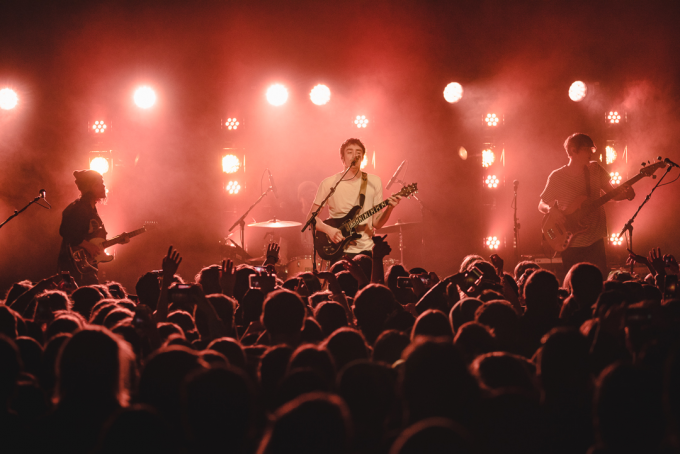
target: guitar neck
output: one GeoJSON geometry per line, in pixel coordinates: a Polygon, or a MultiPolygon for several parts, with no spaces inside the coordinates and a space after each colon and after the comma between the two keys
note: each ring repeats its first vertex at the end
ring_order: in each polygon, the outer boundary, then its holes
{"type": "Polygon", "coordinates": [[[593,201],[589,208],[593,209],[598,208],[624,192],[625,186],[631,186],[637,182],[645,176],[641,173],[627,181],[608,193],[593,201]]]}
{"type": "Polygon", "coordinates": [[[384,200],[384,201],[373,207],[369,210],[363,213],[352,220],[348,225],[349,228],[354,228],[362,222],[375,214],[380,211],[387,206],[389,200],[384,200]]]}
{"type": "MultiPolygon", "coordinates": [[[[104,248],[107,248],[113,245],[121,243],[123,240],[121,236],[118,236],[104,242],[100,245],[104,248]]],[[[131,238],[143,233],[146,232],[146,226],[128,233],[128,237],[131,238]]]]}

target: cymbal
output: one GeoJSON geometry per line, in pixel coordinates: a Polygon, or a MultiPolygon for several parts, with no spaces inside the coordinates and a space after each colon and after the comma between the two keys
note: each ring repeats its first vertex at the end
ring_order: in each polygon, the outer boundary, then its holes
{"type": "Polygon", "coordinates": [[[381,227],[381,228],[376,230],[378,234],[387,233],[399,233],[400,231],[404,231],[409,230],[416,227],[422,223],[420,222],[403,222],[399,221],[393,225],[381,227]]]}
{"type": "Polygon", "coordinates": [[[250,224],[247,225],[250,227],[275,228],[284,228],[300,226],[303,225],[299,222],[293,221],[286,221],[273,219],[268,221],[250,224]]]}

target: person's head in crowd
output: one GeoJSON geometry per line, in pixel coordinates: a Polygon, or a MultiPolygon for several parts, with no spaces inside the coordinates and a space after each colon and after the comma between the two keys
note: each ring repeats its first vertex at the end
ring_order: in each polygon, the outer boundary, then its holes
{"type": "Polygon", "coordinates": [[[485,303],[495,300],[501,300],[505,298],[501,292],[494,290],[490,289],[486,289],[481,291],[481,293],[476,298],[485,303]]]}
{"type": "Polygon", "coordinates": [[[341,289],[347,296],[354,298],[359,289],[358,281],[356,279],[349,271],[343,270],[336,274],[336,278],[341,289]]]}
{"type": "Polygon", "coordinates": [[[315,392],[329,392],[333,391],[333,383],[328,381],[319,371],[309,367],[303,368],[296,368],[288,370],[277,386],[274,407],[278,408],[287,403],[305,394],[315,392]]]}
{"type": "Polygon", "coordinates": [[[43,352],[43,347],[33,338],[26,336],[19,336],[14,340],[19,350],[25,372],[32,374],[34,377],[38,377],[41,368],[43,352]]]}
{"type": "Polygon", "coordinates": [[[73,333],[85,326],[86,322],[76,313],[67,313],[61,313],[55,317],[55,319],[49,324],[45,333],[45,339],[48,340],[54,336],[61,333],[73,333]]]}
{"type": "Polygon", "coordinates": [[[93,308],[100,300],[104,299],[96,288],[88,286],[84,286],[77,289],[72,293],[71,298],[73,302],[72,310],[80,314],[86,319],[90,318],[93,308]]]}
{"type": "Polygon", "coordinates": [[[410,303],[414,303],[418,300],[412,288],[406,287],[398,287],[398,277],[409,277],[409,272],[400,264],[396,264],[390,266],[386,272],[385,281],[386,285],[393,293],[397,301],[402,305],[406,305],[410,303]]]}
{"type": "Polygon", "coordinates": [[[171,334],[165,341],[163,344],[163,347],[176,346],[182,346],[192,350],[194,350],[192,344],[186,338],[183,334],[171,334]]]}
{"type": "Polygon", "coordinates": [[[444,337],[449,337],[453,341],[453,333],[447,316],[442,312],[438,310],[427,310],[417,317],[411,333],[411,340],[414,340],[417,336],[444,337]]]}
{"type": "Polygon", "coordinates": [[[642,283],[632,280],[624,281],[625,292],[629,299],[630,304],[637,303],[643,301],[645,296],[642,283]]]}
{"type": "Polygon", "coordinates": [[[199,352],[200,357],[210,368],[214,368],[225,367],[230,366],[229,361],[223,354],[218,352],[214,350],[206,349],[199,350],[195,348],[192,342],[192,347],[199,352]]]}
{"type": "Polygon", "coordinates": [[[312,317],[306,317],[304,321],[303,329],[301,335],[300,344],[317,344],[323,342],[326,336],[324,336],[322,329],[318,322],[312,317]]]}
{"type": "Polygon", "coordinates": [[[593,309],[593,315],[598,318],[604,318],[611,309],[623,305],[627,305],[628,296],[624,292],[613,290],[601,292],[598,298],[593,309]]]}
{"type": "Polygon", "coordinates": [[[182,329],[176,324],[168,322],[163,322],[157,324],[158,331],[162,341],[166,342],[165,341],[170,338],[170,336],[176,335],[180,336],[185,339],[185,334],[182,329]]]}
{"type": "Polygon", "coordinates": [[[321,291],[313,293],[308,299],[310,307],[314,310],[321,302],[329,301],[331,296],[332,296],[332,292],[328,291],[321,291]]]}
{"type": "Polygon", "coordinates": [[[463,324],[456,332],[454,340],[454,344],[459,350],[463,356],[467,363],[471,363],[476,357],[496,350],[496,340],[494,335],[490,328],[483,324],[472,321],[463,324]]]}
{"type": "Polygon", "coordinates": [[[389,288],[379,284],[369,284],[357,293],[354,303],[354,314],[356,318],[358,326],[368,341],[372,344],[385,327],[385,323],[390,315],[402,308],[395,299],[389,288]]]}
{"type": "Polygon", "coordinates": [[[329,351],[333,358],[337,370],[340,371],[345,365],[354,360],[361,359],[368,359],[370,356],[369,348],[362,333],[352,328],[345,327],[337,330],[332,334],[328,338],[324,344],[325,348],[329,351]]]}
{"type": "Polygon", "coordinates": [[[71,333],[61,333],[55,335],[47,340],[43,351],[41,371],[38,377],[42,388],[45,392],[45,396],[52,396],[56,381],[56,367],[58,355],[64,343],[73,336],[71,333]]]}
{"type": "Polygon", "coordinates": [[[262,356],[258,366],[257,375],[259,384],[262,391],[262,396],[268,408],[272,407],[275,394],[278,384],[285,376],[290,358],[293,352],[292,348],[284,344],[280,344],[267,349],[262,356]]]}
{"type": "Polygon", "coordinates": [[[534,379],[535,375],[535,366],[530,361],[523,357],[505,352],[492,352],[480,355],[472,362],[470,369],[483,387],[489,390],[497,390],[505,388],[511,388],[518,389],[531,394],[537,394],[537,387],[534,379]]]}
{"type": "Polygon", "coordinates": [[[542,347],[538,352],[537,373],[544,396],[544,401],[552,405],[562,405],[569,402],[583,401],[584,396],[588,393],[591,381],[589,360],[590,348],[588,340],[575,328],[562,327],[553,329],[542,338],[542,347]]]}
{"type": "Polygon", "coordinates": [[[380,362],[392,365],[399,360],[400,360],[403,352],[410,343],[410,339],[408,335],[398,330],[385,330],[380,335],[375,342],[372,353],[372,358],[374,362],[380,362]]]}
{"type": "Polygon", "coordinates": [[[449,313],[449,319],[453,332],[457,333],[461,326],[464,324],[475,320],[475,314],[478,308],[484,304],[480,299],[467,297],[457,302],[451,309],[449,313]]]}
{"type": "Polygon", "coordinates": [[[665,426],[663,416],[662,393],[649,372],[641,367],[619,363],[615,363],[609,366],[601,373],[597,383],[594,400],[594,424],[598,446],[604,452],[636,453],[643,452],[653,453],[658,452],[664,436],[665,426]]]}
{"type": "Polygon", "coordinates": [[[5,305],[11,306],[14,301],[22,294],[33,287],[34,284],[28,280],[22,280],[24,281],[17,282],[12,285],[6,295],[5,300],[5,305]]]}
{"type": "Polygon", "coordinates": [[[218,294],[222,292],[222,290],[219,282],[221,266],[219,265],[212,265],[207,267],[202,268],[200,272],[195,277],[195,282],[202,287],[204,294],[218,294]]]}
{"type": "Polygon", "coordinates": [[[434,454],[446,454],[450,453],[463,454],[473,454],[478,452],[470,440],[466,432],[460,425],[449,419],[433,417],[418,422],[409,427],[400,434],[391,446],[389,454],[419,454],[423,453],[434,454]]]}
{"type": "Polygon", "coordinates": [[[110,329],[119,322],[128,319],[132,320],[134,316],[134,312],[124,308],[116,307],[107,314],[105,318],[103,323],[106,328],[110,329]]]}
{"type": "Polygon", "coordinates": [[[169,426],[153,407],[141,404],[135,404],[122,410],[110,420],[103,431],[96,454],[117,454],[123,452],[148,453],[154,452],[170,454],[176,454],[180,452],[180,447],[173,440],[169,426]]]}
{"type": "Polygon", "coordinates": [[[241,302],[244,296],[248,291],[250,286],[249,281],[249,275],[258,273],[251,267],[246,265],[239,265],[236,269],[235,274],[236,278],[233,293],[235,299],[239,302],[241,302]]]}
{"type": "Polygon", "coordinates": [[[17,320],[14,311],[8,307],[4,305],[0,305],[0,334],[6,336],[11,339],[16,339],[17,335],[17,320]]]}
{"type": "Polygon", "coordinates": [[[515,266],[514,271],[514,278],[517,282],[521,278],[525,271],[529,269],[533,269],[537,270],[541,268],[539,265],[532,261],[521,261],[515,266]]]}
{"type": "Polygon", "coordinates": [[[298,290],[302,296],[309,296],[322,290],[321,283],[316,275],[310,272],[304,272],[297,275],[299,281],[299,285],[298,290]]]}
{"type": "Polygon", "coordinates": [[[10,398],[14,393],[16,385],[17,379],[23,370],[23,366],[19,350],[13,339],[5,335],[0,333],[0,414],[6,414],[10,398]]]}
{"type": "Polygon", "coordinates": [[[233,338],[224,337],[213,340],[208,346],[209,349],[214,350],[224,355],[232,366],[240,368],[244,370],[246,369],[246,358],[242,346],[233,338]]]}
{"type": "Polygon", "coordinates": [[[530,275],[526,282],[523,295],[527,311],[554,313],[555,317],[559,315],[560,304],[559,295],[559,282],[556,276],[551,272],[547,270],[537,270],[530,275]]]}
{"type": "Polygon", "coordinates": [[[370,281],[372,273],[372,258],[369,256],[364,254],[360,254],[353,257],[352,261],[358,264],[362,270],[365,275],[370,281]]]}
{"type": "Polygon", "coordinates": [[[347,365],[339,374],[337,380],[337,392],[343,398],[349,409],[355,430],[355,447],[358,452],[375,452],[383,441],[388,418],[395,406],[396,400],[395,388],[397,375],[395,370],[388,365],[380,363],[374,363],[368,360],[357,360],[347,365]]]}
{"type": "Polygon", "coordinates": [[[319,304],[314,311],[314,317],[321,327],[325,338],[331,335],[336,330],[342,327],[348,326],[347,314],[341,304],[331,301],[327,301],[319,304]]]}
{"type": "Polygon", "coordinates": [[[303,368],[309,368],[314,370],[320,374],[328,383],[329,388],[334,384],[336,371],[334,360],[326,349],[321,347],[308,344],[299,347],[293,352],[288,365],[288,370],[303,368]]]}
{"type": "Polygon", "coordinates": [[[283,343],[295,347],[299,344],[304,323],[305,313],[306,312],[304,303],[296,293],[286,290],[279,290],[269,294],[265,300],[261,320],[262,323],[270,337],[272,345],[283,343]]]}
{"type": "Polygon", "coordinates": [[[581,307],[589,307],[593,305],[602,291],[603,287],[603,280],[602,273],[597,266],[584,262],[573,265],[566,275],[564,282],[565,288],[569,291],[571,296],[575,297],[579,302],[581,307]]]}
{"type": "Polygon", "coordinates": [[[642,291],[643,301],[649,301],[654,302],[660,304],[663,299],[663,294],[656,286],[647,284],[642,284],[642,291]]]}
{"type": "Polygon", "coordinates": [[[210,452],[220,447],[222,451],[242,452],[247,441],[253,434],[253,429],[255,402],[255,393],[250,379],[242,369],[231,367],[220,367],[209,369],[196,369],[188,375],[183,386],[182,396],[187,436],[195,452],[210,452]]]}
{"type": "Polygon", "coordinates": [[[469,371],[466,363],[456,347],[447,339],[437,339],[420,337],[403,352],[404,361],[399,371],[399,390],[404,402],[407,420],[409,424],[431,417],[445,417],[464,424],[474,417],[474,412],[477,407],[479,398],[479,386],[469,371]]]}
{"type": "Polygon", "coordinates": [[[159,274],[152,272],[148,272],[141,276],[134,287],[140,304],[144,304],[155,311],[157,306],[158,300],[160,296],[160,289],[159,274]]]}
{"type": "Polygon", "coordinates": [[[103,284],[92,284],[92,287],[98,290],[104,299],[105,298],[113,298],[109,291],[109,290],[107,286],[103,284]]]}
{"type": "Polygon", "coordinates": [[[110,300],[102,300],[94,307],[90,316],[89,322],[90,324],[99,325],[103,326],[106,317],[109,313],[118,307],[110,300]]]}
{"type": "Polygon", "coordinates": [[[104,285],[106,285],[112,298],[118,299],[120,300],[128,298],[127,292],[121,283],[113,281],[109,281],[104,285]]]}
{"type": "Polygon", "coordinates": [[[347,453],[352,443],[352,435],[351,418],[346,405],[340,397],[326,393],[309,393],[297,398],[278,409],[274,415],[272,423],[265,433],[257,450],[258,454],[316,453],[335,454],[347,453]]]}
{"type": "Polygon", "coordinates": [[[339,273],[345,270],[344,265],[342,261],[338,261],[332,265],[329,269],[329,271],[337,276],[338,274],[339,273]]]}
{"type": "Polygon", "coordinates": [[[518,317],[517,313],[510,303],[504,300],[495,300],[484,304],[477,309],[475,316],[475,321],[485,325],[492,329],[496,338],[498,347],[504,351],[514,352],[517,351],[519,335],[518,317]]]}
{"type": "Polygon", "coordinates": [[[91,326],[74,334],[64,343],[57,360],[57,379],[55,401],[60,405],[75,405],[90,408],[95,405],[111,405],[115,402],[121,406],[126,406],[130,396],[129,370],[134,363],[134,355],[128,344],[105,328],[96,326],[91,326]]]}
{"type": "Polygon", "coordinates": [[[474,254],[471,254],[466,256],[461,263],[460,269],[459,272],[462,273],[468,271],[470,267],[474,265],[476,263],[481,261],[485,261],[485,260],[482,256],[474,254]]]}
{"type": "Polygon", "coordinates": [[[262,313],[265,296],[263,292],[259,289],[249,289],[245,294],[239,305],[239,308],[241,312],[241,322],[243,326],[247,326],[252,322],[260,320],[262,313]]]}
{"type": "Polygon", "coordinates": [[[36,312],[42,306],[47,310],[53,313],[57,311],[66,311],[71,309],[71,301],[66,293],[60,290],[49,290],[40,294],[35,297],[36,305],[36,312]]]}
{"type": "Polygon", "coordinates": [[[192,316],[187,312],[179,310],[181,311],[174,311],[168,315],[167,320],[169,323],[173,323],[177,325],[181,328],[184,333],[187,340],[191,341],[197,338],[198,334],[194,320],[192,316]]]}
{"type": "Polygon", "coordinates": [[[116,301],[116,306],[130,310],[134,312],[136,308],[136,304],[131,300],[126,298],[125,299],[121,299],[116,301]]]}

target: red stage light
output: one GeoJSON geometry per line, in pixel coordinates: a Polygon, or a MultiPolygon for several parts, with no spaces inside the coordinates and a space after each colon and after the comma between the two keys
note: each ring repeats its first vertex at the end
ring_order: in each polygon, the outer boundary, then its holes
{"type": "Polygon", "coordinates": [[[357,115],[354,121],[354,123],[357,127],[358,128],[366,128],[369,122],[365,115],[357,115]]]}
{"type": "Polygon", "coordinates": [[[572,101],[579,102],[585,98],[587,94],[587,87],[585,83],[581,81],[576,81],[572,83],[569,89],[569,96],[572,101]]]}
{"type": "Polygon", "coordinates": [[[225,188],[226,192],[232,195],[238,194],[241,188],[240,184],[236,181],[229,181],[226,186],[225,188]]]}
{"type": "Polygon", "coordinates": [[[0,109],[7,110],[13,109],[18,103],[18,97],[17,93],[13,90],[9,88],[5,88],[0,91],[0,109]]]}
{"type": "Polygon", "coordinates": [[[484,243],[486,248],[493,250],[495,250],[499,249],[500,245],[500,239],[496,236],[489,236],[484,239],[484,243]]]}
{"type": "Polygon", "coordinates": [[[328,103],[330,99],[331,95],[330,89],[325,85],[319,84],[312,89],[310,93],[310,98],[312,102],[316,105],[324,105],[328,103]]]}
{"type": "Polygon", "coordinates": [[[99,156],[91,159],[90,162],[90,170],[94,170],[103,175],[108,172],[110,167],[109,162],[106,158],[99,156]]]}
{"type": "Polygon", "coordinates": [[[494,152],[490,149],[486,149],[482,151],[482,166],[486,168],[486,167],[490,167],[495,161],[495,156],[494,152]]]}
{"type": "Polygon", "coordinates": [[[237,119],[238,118],[228,118],[226,122],[225,123],[225,127],[229,130],[237,130],[240,123],[237,119]]]}
{"type": "Polygon", "coordinates": [[[619,173],[620,172],[610,172],[610,183],[614,186],[618,185],[621,183],[622,177],[619,173]]]}
{"type": "Polygon", "coordinates": [[[287,101],[288,97],[288,91],[286,87],[281,84],[274,84],[268,88],[266,93],[266,97],[268,101],[271,105],[277,106],[281,106],[287,101]]]}
{"type": "Polygon", "coordinates": [[[610,235],[609,241],[612,246],[619,246],[623,243],[624,237],[624,236],[619,237],[618,233],[614,233],[610,235]]]}
{"type": "Polygon", "coordinates": [[[455,103],[462,99],[463,93],[463,88],[461,84],[454,82],[448,84],[445,88],[444,92],[443,92],[445,100],[450,103],[455,103]]]}
{"type": "Polygon", "coordinates": [[[104,133],[106,130],[107,126],[104,121],[95,121],[93,125],[92,126],[94,133],[104,133]]]}
{"type": "Polygon", "coordinates": [[[157,98],[155,93],[153,89],[147,86],[143,86],[138,88],[135,92],[133,97],[135,104],[139,107],[143,109],[147,109],[151,107],[155,104],[157,98]]]}
{"type": "Polygon", "coordinates": [[[499,185],[499,179],[494,175],[488,175],[484,180],[484,184],[489,188],[497,188],[499,185]]]}
{"type": "Polygon", "coordinates": [[[228,174],[237,172],[240,169],[241,165],[239,158],[232,154],[223,156],[222,162],[223,172],[228,174]]]}
{"type": "Polygon", "coordinates": [[[619,124],[621,121],[621,115],[616,111],[610,111],[606,116],[606,121],[610,124],[619,124]]]}
{"type": "Polygon", "coordinates": [[[497,126],[499,122],[499,118],[496,114],[492,113],[488,113],[484,119],[485,123],[486,121],[487,126],[497,126]]]}

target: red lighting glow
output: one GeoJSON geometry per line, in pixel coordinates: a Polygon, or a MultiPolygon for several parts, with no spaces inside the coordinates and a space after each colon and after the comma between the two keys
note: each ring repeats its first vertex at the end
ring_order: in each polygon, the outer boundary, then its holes
{"type": "Polygon", "coordinates": [[[267,89],[266,96],[267,100],[271,105],[276,106],[280,106],[287,102],[288,96],[288,91],[286,87],[281,84],[274,84],[267,89]]]}
{"type": "Polygon", "coordinates": [[[621,183],[622,177],[619,173],[620,172],[610,172],[610,182],[612,185],[613,186],[619,185],[621,183]]]}
{"type": "Polygon", "coordinates": [[[92,126],[94,133],[104,133],[107,127],[107,126],[104,121],[95,121],[93,125],[92,126]]]}
{"type": "Polygon", "coordinates": [[[500,241],[498,237],[494,236],[489,236],[484,239],[484,243],[486,248],[493,250],[495,250],[499,249],[500,245],[500,241]]]}
{"type": "Polygon", "coordinates": [[[486,149],[482,151],[482,166],[486,168],[491,166],[495,161],[495,156],[494,152],[490,149],[486,149]]]}
{"type": "Polygon", "coordinates": [[[241,188],[240,184],[236,181],[229,181],[226,186],[225,189],[228,194],[233,195],[238,194],[241,188]]]}
{"type": "Polygon", "coordinates": [[[569,96],[572,101],[576,102],[580,102],[586,97],[587,93],[587,87],[585,83],[581,81],[576,81],[572,83],[569,89],[569,96]]]}
{"type": "Polygon", "coordinates": [[[327,104],[330,100],[331,94],[330,89],[325,85],[319,84],[314,87],[311,91],[310,96],[311,101],[316,105],[323,105],[327,104]]]}
{"type": "Polygon", "coordinates": [[[137,106],[143,109],[147,109],[151,107],[155,104],[157,98],[155,93],[153,89],[147,86],[142,86],[136,90],[133,96],[134,101],[137,106]]]}
{"type": "Polygon", "coordinates": [[[357,115],[354,121],[354,123],[357,127],[358,128],[366,128],[369,122],[365,115],[357,115]]]}
{"type": "Polygon", "coordinates": [[[489,188],[497,188],[499,184],[500,183],[498,178],[494,175],[488,175],[484,180],[484,184],[489,188]]]}
{"type": "Polygon", "coordinates": [[[445,100],[450,103],[455,103],[462,99],[463,93],[463,89],[462,85],[456,82],[453,82],[448,84],[445,88],[444,92],[443,92],[445,100]]]}
{"type": "Polygon", "coordinates": [[[223,172],[229,174],[237,172],[240,168],[241,164],[239,158],[232,154],[223,156],[222,162],[223,172]]]}
{"type": "Polygon", "coordinates": [[[621,115],[616,111],[610,111],[606,116],[606,121],[610,124],[619,124],[621,120],[621,115]]]}
{"type": "Polygon", "coordinates": [[[606,164],[611,164],[616,160],[618,155],[615,149],[614,148],[610,146],[606,146],[605,150],[605,154],[606,164]]]}
{"type": "Polygon", "coordinates": [[[496,114],[492,113],[488,113],[484,119],[485,123],[486,121],[487,126],[497,126],[499,122],[499,118],[496,114]]]}
{"type": "Polygon", "coordinates": [[[5,88],[0,91],[0,109],[7,110],[13,109],[18,103],[18,97],[17,93],[13,90],[9,88],[5,88]]]}
{"type": "Polygon", "coordinates": [[[226,122],[225,123],[226,128],[229,130],[237,130],[240,123],[237,119],[238,118],[228,118],[226,122]]]}
{"type": "Polygon", "coordinates": [[[103,175],[109,171],[109,161],[105,158],[100,156],[98,157],[94,157],[90,162],[90,170],[93,170],[103,175]]]}
{"type": "Polygon", "coordinates": [[[619,237],[620,236],[616,233],[612,233],[609,239],[610,244],[614,246],[618,246],[622,245],[623,241],[623,236],[619,237]]]}

